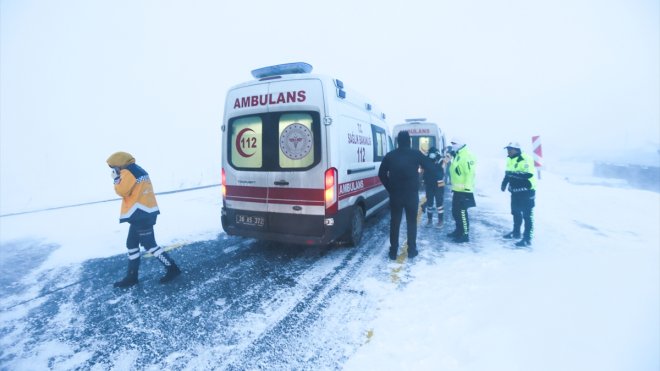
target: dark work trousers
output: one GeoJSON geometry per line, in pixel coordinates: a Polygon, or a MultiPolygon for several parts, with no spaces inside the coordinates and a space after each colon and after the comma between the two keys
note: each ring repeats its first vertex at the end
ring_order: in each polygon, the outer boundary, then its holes
{"type": "Polygon", "coordinates": [[[520,235],[520,231],[523,221],[525,226],[524,230],[523,239],[531,241],[533,234],[533,229],[534,225],[533,218],[533,209],[535,205],[535,190],[529,190],[531,191],[515,192],[511,194],[511,213],[513,216],[513,224],[514,222],[513,230],[514,234],[520,235]]]}
{"type": "Polygon", "coordinates": [[[391,217],[390,228],[390,241],[391,249],[398,249],[399,243],[399,231],[403,212],[405,209],[407,228],[407,241],[409,249],[416,249],[417,221],[417,213],[419,205],[419,196],[417,192],[412,192],[404,197],[398,196],[390,198],[391,217]]]}
{"type": "Polygon", "coordinates": [[[467,236],[469,233],[469,225],[468,208],[476,206],[473,193],[463,192],[453,192],[452,203],[452,215],[456,225],[456,236],[467,236]]]}
{"type": "Polygon", "coordinates": [[[435,213],[434,204],[437,208],[438,215],[444,212],[443,204],[444,192],[444,187],[438,187],[437,184],[427,184],[425,188],[426,194],[426,201],[425,206],[426,210],[422,210],[430,214],[435,213]]]}
{"type": "Polygon", "coordinates": [[[155,238],[153,224],[149,222],[135,222],[130,224],[126,245],[127,246],[129,259],[133,260],[140,257],[140,244],[148,251],[152,252],[157,245],[155,238]]]}

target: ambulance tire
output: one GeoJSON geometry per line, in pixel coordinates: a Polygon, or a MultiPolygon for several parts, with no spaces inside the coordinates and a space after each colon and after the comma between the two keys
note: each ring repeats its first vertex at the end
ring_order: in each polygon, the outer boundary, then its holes
{"type": "Polygon", "coordinates": [[[353,210],[350,222],[349,228],[346,235],[345,242],[350,246],[358,246],[362,238],[364,230],[365,222],[365,218],[363,209],[358,205],[353,206],[353,210]]]}

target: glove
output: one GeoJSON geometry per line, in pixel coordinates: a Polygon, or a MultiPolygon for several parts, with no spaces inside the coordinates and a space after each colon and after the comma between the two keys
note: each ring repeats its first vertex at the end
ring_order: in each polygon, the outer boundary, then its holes
{"type": "Polygon", "coordinates": [[[118,169],[119,168],[114,167],[111,169],[111,173],[112,179],[116,181],[120,176],[118,169]]]}
{"type": "Polygon", "coordinates": [[[507,171],[507,176],[506,174],[501,184],[501,191],[504,192],[507,188],[507,186],[509,182],[509,175],[507,171]]]}

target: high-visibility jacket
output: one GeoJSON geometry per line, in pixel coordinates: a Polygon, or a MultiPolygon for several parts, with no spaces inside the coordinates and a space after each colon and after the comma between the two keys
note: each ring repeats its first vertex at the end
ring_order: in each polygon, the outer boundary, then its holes
{"type": "Polygon", "coordinates": [[[528,155],[521,152],[518,156],[507,159],[506,172],[505,178],[509,184],[508,188],[512,193],[530,190],[535,190],[537,181],[534,175],[534,160],[528,155]]]}
{"type": "Polygon", "coordinates": [[[122,202],[120,216],[120,222],[135,222],[142,221],[155,223],[157,215],[160,213],[156,200],[151,181],[147,172],[139,166],[133,163],[128,165],[120,171],[120,176],[115,181],[114,187],[117,194],[122,197],[122,202]]]}
{"type": "Polygon", "coordinates": [[[452,161],[451,161],[449,170],[452,184],[452,190],[455,192],[466,192],[473,193],[475,189],[476,157],[468,150],[466,146],[464,146],[457,151],[452,161]]]}

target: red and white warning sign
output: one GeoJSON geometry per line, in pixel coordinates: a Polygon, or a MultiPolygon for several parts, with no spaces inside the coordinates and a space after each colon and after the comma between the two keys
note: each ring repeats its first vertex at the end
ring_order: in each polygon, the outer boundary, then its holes
{"type": "Polygon", "coordinates": [[[538,168],[544,167],[542,162],[543,158],[543,150],[541,147],[541,136],[537,135],[536,135],[532,137],[532,152],[534,152],[534,166],[538,168]]]}
{"type": "Polygon", "coordinates": [[[534,162],[534,166],[537,168],[542,168],[542,148],[541,143],[540,136],[532,136],[532,143],[534,162]]]}

